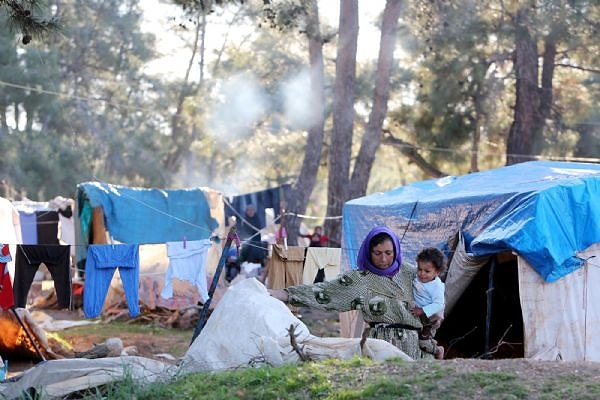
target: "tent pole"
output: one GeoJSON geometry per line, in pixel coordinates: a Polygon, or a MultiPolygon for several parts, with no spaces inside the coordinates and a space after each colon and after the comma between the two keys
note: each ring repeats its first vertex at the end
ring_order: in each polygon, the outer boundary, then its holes
{"type": "Polygon", "coordinates": [[[46,359],[38,347],[31,334],[16,311],[17,310],[13,307],[10,308],[14,314],[17,320],[29,339],[33,346],[38,356],[44,361],[46,361],[46,359]]]}
{"type": "Polygon", "coordinates": [[[204,304],[200,314],[199,320],[195,329],[190,345],[191,345],[200,333],[204,326],[207,318],[209,309],[215,289],[218,283],[221,272],[226,262],[229,249],[231,245],[232,241],[236,240],[236,244],[239,248],[239,239],[237,235],[235,226],[232,226],[229,232],[220,258],[210,287],[208,293],[209,298],[204,304]]]}
{"type": "Polygon", "coordinates": [[[490,350],[490,336],[492,315],[493,293],[495,288],[494,283],[494,278],[496,266],[496,259],[494,255],[490,259],[490,266],[488,278],[488,288],[486,291],[487,308],[486,311],[486,322],[485,339],[483,357],[486,358],[490,358],[489,352],[490,350]]]}

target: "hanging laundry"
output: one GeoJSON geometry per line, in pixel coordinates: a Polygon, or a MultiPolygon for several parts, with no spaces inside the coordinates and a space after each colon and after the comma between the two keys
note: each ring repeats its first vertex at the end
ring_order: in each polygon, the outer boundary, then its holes
{"type": "Polygon", "coordinates": [[[243,218],[248,205],[252,204],[260,222],[257,228],[262,230],[266,225],[266,208],[272,208],[274,213],[275,219],[281,215],[281,203],[285,200],[287,192],[292,185],[286,184],[281,186],[260,191],[231,197],[226,199],[224,208],[226,224],[231,216],[235,216],[238,221],[243,218]]]}
{"type": "Polygon", "coordinates": [[[36,211],[37,235],[37,244],[59,244],[58,235],[58,225],[59,219],[57,211],[36,211]]]}
{"type": "MultiPolygon", "coordinates": [[[[74,204],[75,204],[73,199],[58,196],[48,202],[50,208],[55,210],[58,212],[59,224],[59,233],[58,237],[62,244],[75,245],[75,230],[73,214],[74,204]]],[[[72,248],[71,255],[74,255],[74,248],[72,248]]]]}
{"type": "Polygon", "coordinates": [[[310,284],[325,281],[329,281],[336,278],[340,273],[340,266],[341,248],[313,247],[308,247],[306,251],[306,256],[303,273],[303,284],[310,284]]]}
{"type": "Polygon", "coordinates": [[[269,262],[268,271],[268,289],[283,289],[294,285],[302,284],[305,247],[288,246],[287,251],[282,245],[274,244],[273,249],[272,256],[269,262]]]}
{"type": "Polygon", "coordinates": [[[21,230],[22,240],[23,244],[33,245],[34,244],[38,244],[37,227],[37,217],[35,212],[31,212],[20,210],[19,215],[21,230]]]}
{"type": "Polygon", "coordinates": [[[134,317],[140,314],[139,301],[139,246],[135,244],[121,244],[115,245],[109,244],[103,245],[89,245],[86,259],[83,307],[85,318],[97,318],[101,313],[114,272],[118,268],[128,306],[130,316],[134,317]]]}
{"type": "Polygon", "coordinates": [[[26,306],[27,296],[36,273],[41,263],[45,264],[52,277],[57,297],[58,305],[62,308],[71,308],[70,249],[70,245],[18,245],[15,260],[14,293],[16,307],[24,308],[26,306]]]}
{"type": "Polygon", "coordinates": [[[167,242],[167,255],[169,259],[169,265],[165,275],[165,281],[161,296],[166,299],[173,297],[173,291],[172,280],[175,278],[190,282],[196,286],[203,302],[207,301],[209,297],[208,292],[206,272],[206,263],[208,251],[211,247],[211,242],[208,238],[203,240],[179,242],[167,242]]]}
{"type": "Polygon", "coordinates": [[[7,310],[14,306],[14,298],[10,276],[7,266],[7,263],[12,260],[10,253],[8,244],[3,244],[0,253],[0,308],[6,311],[7,310]]]}

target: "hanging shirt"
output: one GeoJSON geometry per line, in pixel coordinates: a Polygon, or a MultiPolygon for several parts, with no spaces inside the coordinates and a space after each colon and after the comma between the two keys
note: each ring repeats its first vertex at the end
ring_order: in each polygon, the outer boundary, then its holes
{"type": "Polygon", "coordinates": [[[38,244],[37,227],[37,215],[33,212],[19,211],[22,240],[23,244],[38,244]]]}
{"type": "Polygon", "coordinates": [[[201,298],[205,303],[209,298],[207,285],[206,270],[206,263],[208,251],[211,247],[211,242],[208,238],[203,240],[180,242],[167,242],[167,255],[169,259],[169,265],[166,273],[164,286],[161,292],[161,297],[170,299],[173,295],[172,279],[175,278],[193,283],[198,289],[201,298]]]}

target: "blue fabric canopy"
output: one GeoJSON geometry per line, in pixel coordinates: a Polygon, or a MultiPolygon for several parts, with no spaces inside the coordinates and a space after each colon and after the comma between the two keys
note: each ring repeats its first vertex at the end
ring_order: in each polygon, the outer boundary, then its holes
{"type": "Polygon", "coordinates": [[[418,182],[383,193],[378,193],[349,201],[343,207],[343,252],[345,262],[353,269],[361,241],[373,226],[386,225],[394,230],[402,239],[401,244],[405,259],[413,260],[422,247],[433,246],[445,250],[449,238],[460,230],[464,234],[468,250],[476,256],[511,250],[523,258],[549,283],[579,268],[583,264],[576,254],[600,240],[600,164],[534,161],[461,176],[452,176],[418,182]]]}
{"type": "MultiPolygon", "coordinates": [[[[217,221],[211,217],[209,205],[202,188],[172,190],[140,188],[134,188],[98,182],[86,182],[78,185],[77,197],[80,213],[87,208],[102,206],[104,214],[106,227],[113,238],[123,243],[139,244],[162,243],[169,241],[194,240],[207,239],[218,225],[217,221]]],[[[82,224],[92,222],[89,218],[81,218],[82,224]]],[[[82,226],[82,232],[89,232],[89,228],[82,226]]]]}

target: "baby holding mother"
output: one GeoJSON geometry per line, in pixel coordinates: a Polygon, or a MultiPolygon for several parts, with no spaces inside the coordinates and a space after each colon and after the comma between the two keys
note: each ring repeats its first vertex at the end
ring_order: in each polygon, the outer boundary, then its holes
{"type": "Polygon", "coordinates": [[[396,234],[389,228],[383,226],[372,229],[361,244],[357,260],[357,269],[346,272],[334,280],[307,285],[292,286],[285,289],[273,289],[269,291],[272,296],[295,306],[303,306],[328,311],[340,311],[359,310],[368,326],[366,336],[386,340],[414,359],[425,357],[431,357],[431,353],[421,350],[419,343],[419,332],[423,326],[420,318],[411,312],[415,306],[412,287],[417,269],[412,265],[402,262],[400,243],[396,234]]]}

